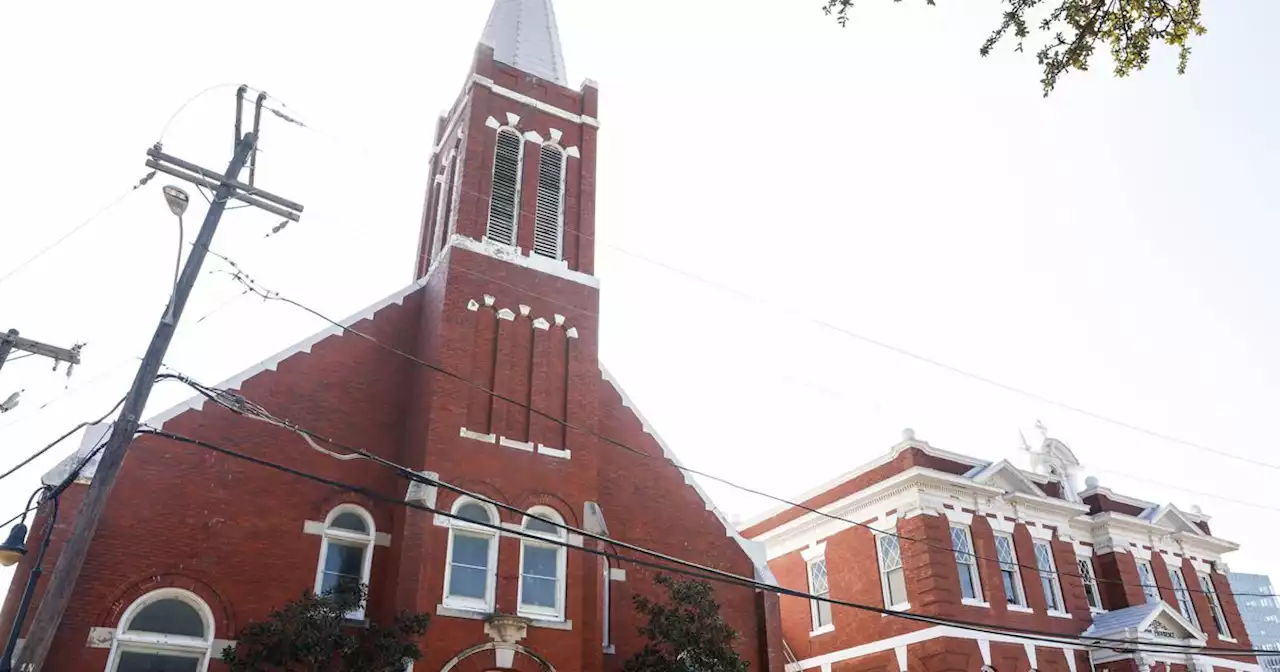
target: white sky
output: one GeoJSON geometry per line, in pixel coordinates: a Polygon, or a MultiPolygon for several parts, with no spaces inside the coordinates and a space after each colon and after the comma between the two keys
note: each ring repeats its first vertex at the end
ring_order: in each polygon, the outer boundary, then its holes
{"type": "MultiPolygon", "coordinates": [[[[787,497],[883,453],[907,425],[938,447],[992,459],[1017,456],[1017,431],[1042,419],[1107,486],[1146,499],[1204,506],[1217,534],[1244,543],[1233,570],[1278,571],[1276,471],[1198,451],[1032,401],[860,342],[814,322],[823,321],[1106,416],[1257,460],[1280,463],[1266,419],[1280,400],[1280,312],[1271,296],[1280,277],[1272,260],[1280,238],[1273,195],[1280,145],[1271,65],[1280,61],[1280,46],[1263,31],[1280,20],[1280,4],[1236,1],[1206,4],[1208,35],[1196,41],[1189,75],[1175,76],[1172,53],[1160,49],[1148,71],[1116,81],[1102,59],[1093,73],[1069,75],[1050,99],[1041,99],[1033,56],[977,57],[977,47],[999,18],[998,2],[860,2],[851,28],[840,30],[813,1],[647,2],[556,0],[571,82],[595,78],[602,86],[598,219],[603,359],[688,465],[787,497]],[[762,300],[756,302],[641,259],[656,260],[762,300]]],[[[0,27],[6,161],[0,165],[0,276],[116,198],[144,174],[144,152],[182,103],[212,84],[245,82],[272,92],[315,131],[267,121],[259,185],[307,205],[303,222],[264,240],[276,218],[248,209],[228,214],[214,244],[267,286],[340,318],[409,283],[435,117],[455,99],[489,8],[486,1],[374,2],[360,6],[230,0],[216,10],[167,2],[16,4],[0,27]]],[[[25,388],[23,405],[0,418],[0,468],[9,466],[123,395],[165,302],[172,277],[177,228],[158,191],[163,177],[0,286],[0,326],[55,344],[88,343],[70,383],[40,358],[11,361],[0,374],[0,398],[25,388]]],[[[195,293],[167,362],[211,384],[319,330],[321,323],[290,307],[243,298],[228,275],[205,274],[195,293]]],[[[163,137],[167,151],[220,171],[231,153],[232,87],[222,87],[185,106],[163,137]]],[[[0,520],[18,512],[44,471],[78,446],[77,438],[0,484],[0,520]]],[[[722,508],[746,517],[768,503],[709,483],[722,508]]],[[[151,413],[188,396],[170,382],[156,388],[151,413]]],[[[193,237],[204,206],[197,200],[186,225],[193,237]]]]}

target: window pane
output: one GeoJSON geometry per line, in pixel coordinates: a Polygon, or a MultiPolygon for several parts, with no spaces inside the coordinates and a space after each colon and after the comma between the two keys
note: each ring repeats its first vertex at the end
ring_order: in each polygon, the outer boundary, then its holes
{"type": "Polygon", "coordinates": [[[341,595],[354,595],[360,583],[360,577],[354,576],[346,576],[339,574],[329,572],[325,572],[322,576],[320,591],[321,594],[341,595]]]}
{"type": "Polygon", "coordinates": [[[548,514],[530,514],[525,521],[525,529],[531,531],[558,536],[562,533],[562,528],[557,527],[547,520],[535,516],[541,515],[545,516],[548,514]]]}
{"type": "Polygon", "coordinates": [[[1048,576],[1042,575],[1041,579],[1042,587],[1045,597],[1047,609],[1057,611],[1060,606],[1057,601],[1057,596],[1052,576],[1048,576]]]}
{"type": "Polygon", "coordinates": [[[905,586],[904,570],[900,567],[887,573],[886,578],[889,588],[890,606],[907,602],[907,594],[905,586]]]}
{"type": "Polygon", "coordinates": [[[350,512],[344,512],[335,517],[329,527],[367,534],[368,528],[363,518],[357,514],[350,512]]]}
{"type": "Polygon", "coordinates": [[[486,599],[487,577],[488,573],[486,569],[482,569],[455,564],[451,568],[449,592],[452,596],[468,597],[482,600],[486,599]]]}
{"type": "Polygon", "coordinates": [[[201,638],[205,636],[205,623],[196,609],[184,601],[176,599],[163,599],[152,603],[142,608],[132,619],[128,626],[129,631],[137,631],[188,636],[201,638]]]}
{"type": "Polygon", "coordinates": [[[831,609],[832,605],[828,602],[816,602],[817,620],[815,624],[815,629],[832,623],[831,609]]]}
{"type": "Polygon", "coordinates": [[[185,657],[170,655],[125,651],[120,653],[118,664],[116,668],[117,672],[195,672],[199,669],[200,659],[195,657],[185,657]]]}
{"type": "Polygon", "coordinates": [[[558,573],[557,568],[559,551],[556,549],[526,545],[524,549],[523,574],[544,577],[556,577],[558,573]]]}
{"type": "Polygon", "coordinates": [[[452,563],[482,568],[487,567],[489,556],[489,549],[490,539],[486,537],[481,537],[459,534],[454,535],[452,563]]]}
{"type": "Polygon", "coordinates": [[[328,543],[327,548],[324,571],[357,577],[362,576],[365,548],[334,543],[328,543]]]}
{"type": "Polygon", "coordinates": [[[959,564],[958,566],[962,597],[965,599],[976,599],[976,594],[972,576],[967,565],[959,564]]]}
{"type": "Polygon", "coordinates": [[[1078,566],[1088,605],[1092,609],[1102,609],[1097,585],[1093,575],[1091,561],[1087,558],[1078,558],[1078,566]]]}
{"type": "Polygon", "coordinates": [[[469,502],[460,507],[456,515],[463,519],[475,522],[486,523],[491,523],[492,521],[488,511],[486,508],[477,503],[469,502]]]}
{"type": "Polygon", "coordinates": [[[889,570],[900,567],[902,565],[898,540],[896,537],[886,535],[878,537],[878,544],[881,567],[885,570],[889,570]]]}
{"type": "Polygon", "coordinates": [[[1001,574],[1007,603],[1017,605],[1021,605],[1022,601],[1019,593],[1015,573],[1008,571],[1002,571],[1001,574]]]}
{"type": "Polygon", "coordinates": [[[814,594],[826,594],[829,589],[826,560],[824,558],[810,564],[809,568],[810,580],[810,592],[814,594]]]}
{"type": "Polygon", "coordinates": [[[534,577],[525,574],[523,581],[521,600],[525,605],[549,608],[553,609],[557,607],[557,581],[553,579],[534,577]]]}

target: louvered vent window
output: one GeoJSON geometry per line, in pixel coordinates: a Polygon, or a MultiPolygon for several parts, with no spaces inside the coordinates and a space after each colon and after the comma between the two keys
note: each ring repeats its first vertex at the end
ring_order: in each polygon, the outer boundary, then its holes
{"type": "Polygon", "coordinates": [[[563,151],[554,145],[543,145],[540,152],[539,175],[533,251],[538,255],[558,260],[561,256],[563,184],[565,157],[563,151]]]}
{"type": "Polygon", "coordinates": [[[515,130],[503,129],[498,132],[497,137],[489,218],[486,235],[492,241],[509,245],[514,245],[516,241],[516,227],[519,199],[519,182],[523,139],[515,130]]]}

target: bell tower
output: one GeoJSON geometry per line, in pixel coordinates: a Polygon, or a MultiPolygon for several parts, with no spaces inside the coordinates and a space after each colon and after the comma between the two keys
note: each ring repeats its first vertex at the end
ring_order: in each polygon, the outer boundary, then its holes
{"type": "Polygon", "coordinates": [[[551,272],[593,273],[595,165],[598,89],[589,79],[577,90],[568,88],[563,55],[551,0],[496,0],[477,48],[470,73],[452,108],[438,119],[415,272],[422,278],[451,245],[482,245],[521,264],[551,272]]]}

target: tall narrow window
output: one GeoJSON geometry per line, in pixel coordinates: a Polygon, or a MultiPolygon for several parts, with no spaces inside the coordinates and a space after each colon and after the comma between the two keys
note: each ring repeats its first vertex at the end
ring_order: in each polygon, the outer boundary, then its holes
{"type": "Polygon", "coordinates": [[[1198,627],[1198,621],[1195,613],[1190,594],[1188,590],[1180,568],[1170,566],[1168,568],[1172,586],[1180,613],[1194,626],[1198,627]]]}
{"type": "Polygon", "coordinates": [[[1037,540],[1033,544],[1042,587],[1048,611],[1061,613],[1065,611],[1063,603],[1059,579],[1052,554],[1052,548],[1050,542],[1037,540]]]}
{"type": "Polygon", "coordinates": [[[486,236],[491,241],[508,245],[515,245],[519,209],[520,183],[523,147],[523,137],[516,131],[509,128],[502,128],[497,132],[492,184],[492,192],[486,236]]]}
{"type": "Polygon", "coordinates": [[[214,638],[214,620],[212,611],[197,595],[180,589],[166,588],[151,592],[135,601],[125,612],[112,640],[112,647],[106,669],[110,672],[145,672],[156,670],[167,672],[202,672],[207,669],[214,638]]]}
{"type": "Polygon", "coordinates": [[[983,598],[976,558],[973,552],[971,533],[968,527],[957,525],[951,525],[950,532],[960,583],[962,600],[970,602],[981,602],[983,598]]]}
{"type": "Polygon", "coordinates": [[[494,604],[495,580],[498,547],[496,531],[487,525],[497,525],[497,512],[473,499],[461,498],[454,505],[453,512],[458,518],[450,519],[448,562],[446,569],[444,602],[446,606],[478,611],[491,612],[494,604]]]}
{"type": "Polygon", "coordinates": [[[563,203],[565,156],[563,150],[553,144],[544,144],[541,148],[540,156],[533,252],[541,256],[559,260],[561,256],[563,221],[563,203]]]}
{"type": "MultiPolygon", "coordinates": [[[[316,594],[331,594],[354,590],[369,583],[375,535],[373,520],[369,513],[357,505],[345,504],[332,509],[326,519],[319,565],[314,590],[316,594]]],[[[359,605],[348,614],[348,618],[361,619],[364,615],[364,605],[359,605]]]]}
{"type": "Polygon", "coordinates": [[[1000,566],[1002,582],[1007,604],[1025,608],[1027,605],[1023,587],[1012,535],[1005,533],[997,533],[995,539],[998,559],[1000,566]]]}
{"type": "MultiPolygon", "coordinates": [[[[809,593],[817,597],[830,598],[827,568],[827,563],[825,557],[820,556],[808,561],[809,593]]],[[[815,600],[811,600],[811,609],[812,629],[813,633],[824,632],[830,630],[833,623],[830,602],[815,600]]]]}
{"type": "Polygon", "coordinates": [[[890,535],[882,535],[877,537],[877,547],[884,603],[887,608],[900,608],[908,605],[904,571],[898,538],[890,535]]]}
{"type": "Polygon", "coordinates": [[[447,238],[446,234],[451,207],[453,174],[455,168],[454,153],[451,152],[441,168],[440,180],[438,184],[438,197],[434,230],[434,238],[431,244],[429,260],[433,261],[443,247],[444,243],[447,238]]]}
{"type": "Polygon", "coordinates": [[[543,542],[525,537],[522,541],[518,615],[547,620],[564,621],[565,561],[565,549],[562,544],[566,537],[562,517],[552,509],[545,507],[535,507],[526,515],[523,525],[524,531],[548,540],[543,542]]]}
{"type": "Polygon", "coordinates": [[[1217,592],[1210,575],[1202,572],[1198,573],[1198,577],[1201,589],[1205,594],[1210,606],[1215,628],[1219,636],[1223,638],[1228,638],[1231,636],[1217,592]]]}
{"type": "Polygon", "coordinates": [[[1137,564],[1141,586],[1147,602],[1157,602],[1161,600],[1153,569],[1149,561],[1139,560],[1137,564]]]}
{"type": "Polygon", "coordinates": [[[1079,572],[1084,589],[1087,602],[1091,611],[1103,611],[1100,595],[1097,583],[1093,570],[1090,557],[1078,557],[1077,559],[1079,572]]]}

